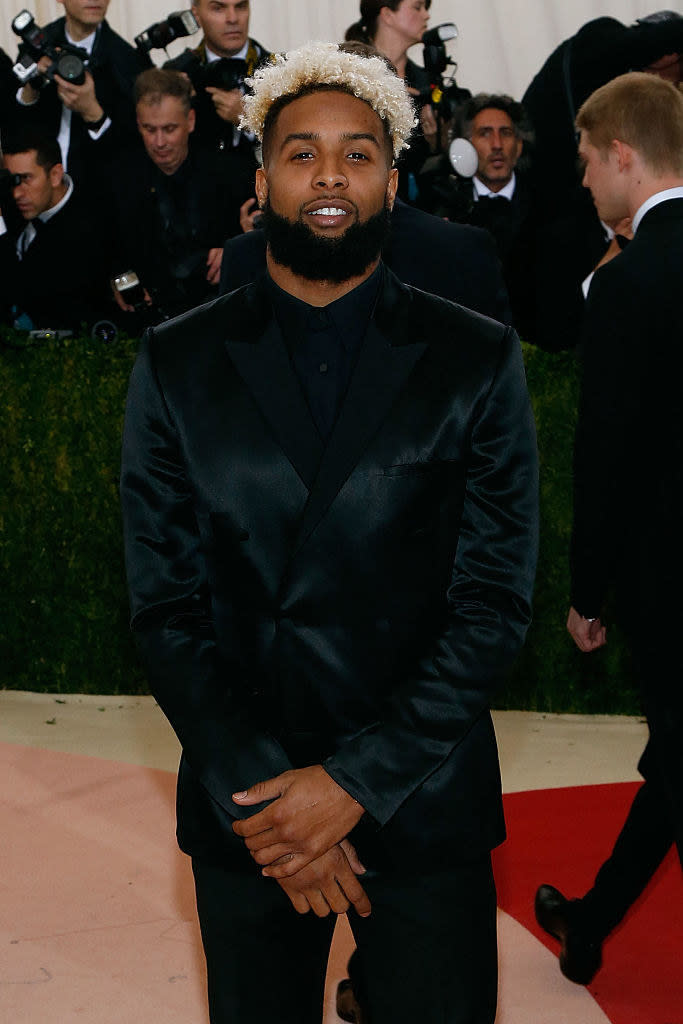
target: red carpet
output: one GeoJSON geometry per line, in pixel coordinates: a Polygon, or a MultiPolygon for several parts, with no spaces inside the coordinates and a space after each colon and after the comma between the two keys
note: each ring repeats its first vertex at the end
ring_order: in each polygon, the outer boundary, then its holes
{"type": "MultiPolygon", "coordinates": [[[[558,946],[535,922],[533,905],[536,888],[542,883],[553,884],[569,897],[580,896],[589,888],[602,861],[607,858],[638,786],[637,782],[507,794],[504,800],[509,839],[494,856],[499,905],[556,953],[558,946]]],[[[660,868],[650,886],[603,947],[603,966],[589,990],[613,1024],[683,1024],[683,890],[679,861],[672,850],[660,868]]]]}

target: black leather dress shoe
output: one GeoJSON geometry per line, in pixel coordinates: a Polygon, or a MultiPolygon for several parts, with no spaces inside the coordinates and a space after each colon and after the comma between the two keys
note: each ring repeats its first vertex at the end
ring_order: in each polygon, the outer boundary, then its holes
{"type": "Polygon", "coordinates": [[[338,984],[336,998],[336,1010],[337,1014],[343,1021],[350,1022],[350,1024],[363,1024],[364,1016],[361,1008],[357,1001],[353,988],[351,980],[348,978],[341,980],[338,984]]]}
{"type": "Polygon", "coordinates": [[[590,983],[602,964],[602,943],[587,931],[585,923],[582,919],[580,900],[567,900],[559,890],[549,885],[541,885],[535,894],[535,914],[537,922],[548,933],[558,939],[561,943],[559,960],[562,973],[570,980],[578,984],[586,985],[590,983]]]}

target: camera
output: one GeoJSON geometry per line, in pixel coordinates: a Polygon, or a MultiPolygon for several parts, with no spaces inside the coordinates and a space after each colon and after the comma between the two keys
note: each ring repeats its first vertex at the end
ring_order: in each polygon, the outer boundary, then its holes
{"type": "Polygon", "coordinates": [[[429,103],[437,115],[446,121],[451,119],[458,105],[471,97],[470,91],[457,86],[455,79],[457,64],[447,53],[446,42],[458,38],[458,31],[455,23],[443,23],[425,32],[422,37],[424,67],[430,81],[429,88],[421,92],[416,101],[419,106],[429,103]],[[444,74],[449,65],[454,69],[448,79],[444,79],[444,74]]]}
{"type": "Polygon", "coordinates": [[[189,48],[175,60],[173,64],[174,70],[185,72],[190,79],[196,91],[200,92],[208,87],[213,87],[228,91],[238,89],[244,91],[244,84],[248,74],[247,62],[240,58],[223,58],[204,64],[199,63],[195,54],[189,48]]]}
{"type": "Polygon", "coordinates": [[[135,46],[144,54],[148,54],[151,49],[164,49],[176,39],[186,37],[193,34],[199,30],[199,24],[190,9],[171,13],[166,20],[162,22],[155,23],[135,37],[135,46]]]}
{"type": "Polygon", "coordinates": [[[85,49],[69,44],[56,48],[50,44],[45,30],[39,27],[29,11],[23,9],[12,21],[12,29],[22,40],[19,50],[18,60],[13,69],[16,76],[23,85],[29,82],[36,88],[42,88],[46,81],[53,81],[55,73],[72,84],[81,86],[84,82],[86,65],[89,55],[85,49]],[[45,72],[39,72],[38,63],[43,57],[48,57],[52,62],[45,72]]]}
{"type": "Polygon", "coordinates": [[[126,305],[130,306],[140,319],[143,325],[155,325],[170,318],[170,314],[162,308],[153,289],[146,290],[136,271],[129,269],[113,278],[111,284],[126,305]]]}

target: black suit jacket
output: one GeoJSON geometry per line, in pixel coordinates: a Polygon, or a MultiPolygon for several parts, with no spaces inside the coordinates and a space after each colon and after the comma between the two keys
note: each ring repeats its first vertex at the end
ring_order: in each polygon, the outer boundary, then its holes
{"type": "Polygon", "coordinates": [[[367,866],[403,859],[426,867],[487,850],[503,838],[499,772],[488,701],[522,643],[529,617],[536,544],[536,462],[534,432],[518,340],[512,330],[402,284],[388,271],[339,420],[325,449],[316,433],[262,284],[250,285],[147,334],[130,385],[123,445],[122,496],[132,617],[153,690],[184,746],[178,793],[179,839],[184,850],[207,857],[248,859],[230,824],[245,812],[233,804],[230,793],[291,767],[320,762],[368,811],[352,835],[367,866]]]}
{"type": "MultiPolygon", "coordinates": [[[[392,213],[390,237],[383,253],[384,263],[405,283],[458,303],[506,324],[511,324],[511,313],[495,245],[487,232],[479,229],[452,224],[396,199],[392,213]]],[[[256,230],[229,240],[225,245],[219,293],[224,294],[252,281],[266,270],[266,245],[263,232],[256,230]]]]}
{"type": "Polygon", "coordinates": [[[572,546],[572,603],[584,617],[600,616],[608,590],[614,586],[627,624],[637,620],[641,634],[656,626],[657,642],[678,642],[678,626],[667,636],[662,624],[678,618],[680,581],[682,576],[681,523],[683,519],[683,433],[680,392],[683,369],[683,314],[681,306],[680,277],[683,260],[683,199],[673,199],[657,205],[645,215],[632,242],[616,258],[595,273],[588,298],[582,344],[583,377],[575,456],[575,507],[572,546]]]}
{"type": "MultiPolygon", "coordinates": [[[[16,252],[17,233],[11,231],[0,237],[0,274],[9,304],[28,314],[36,328],[65,328],[77,331],[83,322],[90,328],[99,318],[111,319],[115,311],[109,284],[109,248],[112,241],[93,218],[89,206],[80,203],[77,189],[65,206],[47,222],[39,227],[39,233],[19,262],[16,252]]],[[[22,220],[18,230],[22,232],[25,224],[22,220]]]]}

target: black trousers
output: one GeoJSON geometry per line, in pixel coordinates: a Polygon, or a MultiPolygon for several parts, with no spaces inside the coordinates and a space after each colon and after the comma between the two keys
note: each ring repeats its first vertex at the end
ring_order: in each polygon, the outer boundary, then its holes
{"type": "MultiPolygon", "coordinates": [[[[372,915],[364,920],[349,911],[370,1024],[494,1024],[497,996],[496,894],[489,855],[481,859],[454,864],[448,872],[405,877],[369,871],[361,880],[373,905],[372,915]]],[[[298,915],[277,883],[256,873],[230,872],[194,858],[193,862],[199,918],[207,964],[211,1024],[321,1024],[325,973],[336,916],[320,919],[311,914],[298,915]]]]}

